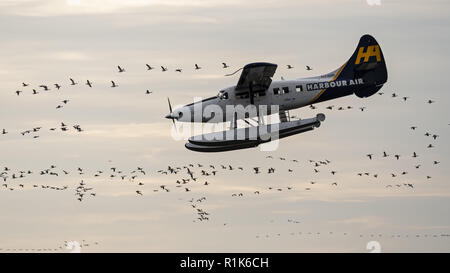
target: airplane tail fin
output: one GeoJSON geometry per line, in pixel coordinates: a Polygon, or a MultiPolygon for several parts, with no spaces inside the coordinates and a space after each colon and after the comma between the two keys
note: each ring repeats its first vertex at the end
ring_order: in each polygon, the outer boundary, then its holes
{"type": "Polygon", "coordinates": [[[358,45],[354,53],[343,67],[338,77],[342,79],[353,79],[362,78],[366,86],[356,91],[355,95],[362,98],[371,96],[379,90],[387,80],[387,70],[385,60],[383,54],[379,45],[375,38],[367,34],[361,37],[358,45]]]}

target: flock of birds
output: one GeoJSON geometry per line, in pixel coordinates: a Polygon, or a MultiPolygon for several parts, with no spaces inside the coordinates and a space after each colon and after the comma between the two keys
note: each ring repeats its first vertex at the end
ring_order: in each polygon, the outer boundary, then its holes
{"type": "MultiPolygon", "coordinates": [[[[79,182],[73,187],[75,199],[82,203],[86,198],[94,198],[98,194],[93,187],[87,185],[85,181],[92,178],[94,182],[107,180],[123,182],[132,185],[135,196],[144,196],[150,193],[168,193],[174,191],[186,193],[197,192],[204,193],[203,189],[214,184],[215,177],[232,172],[242,172],[242,175],[262,175],[295,174],[300,166],[310,166],[310,174],[328,173],[332,176],[325,182],[320,182],[313,178],[300,186],[296,184],[290,185],[280,185],[279,181],[275,180],[276,184],[272,186],[254,187],[253,191],[234,191],[229,193],[232,198],[243,198],[250,195],[258,196],[270,193],[277,193],[299,191],[312,191],[318,185],[328,184],[332,189],[345,184],[337,178],[338,172],[329,159],[317,160],[307,160],[305,165],[298,159],[289,159],[285,157],[277,157],[268,155],[266,160],[277,160],[281,162],[280,167],[272,163],[270,167],[252,166],[233,166],[229,164],[211,164],[191,163],[180,166],[169,166],[163,169],[151,171],[139,166],[129,171],[121,170],[116,166],[112,166],[108,169],[88,172],[85,168],[78,167],[73,170],[58,168],[54,165],[42,170],[12,170],[8,167],[3,167],[0,171],[0,178],[3,182],[0,188],[11,192],[28,189],[35,189],[59,191],[65,191],[70,189],[69,185],[57,185],[33,183],[26,183],[27,179],[34,175],[56,177],[76,175],[79,182]],[[146,187],[148,175],[170,176],[173,184],[164,184],[156,185],[150,182],[150,188],[146,187]]],[[[406,177],[412,170],[404,170],[400,172],[392,172],[383,175],[379,172],[360,171],[355,174],[361,177],[390,179],[397,182],[387,184],[384,188],[415,188],[414,183],[397,180],[401,177],[406,177]]],[[[188,206],[194,211],[195,215],[193,222],[206,222],[212,220],[211,213],[204,208],[207,196],[203,195],[199,197],[191,197],[188,202],[188,206]]],[[[404,155],[379,151],[365,154],[368,160],[384,159],[391,157],[400,162],[406,156],[416,159],[420,157],[419,151],[411,151],[411,155],[404,155]]],[[[67,131],[73,129],[77,132],[85,131],[77,124],[71,125],[61,122],[60,126],[49,128],[50,131],[67,131]]],[[[24,136],[30,135],[34,138],[38,138],[42,127],[40,126],[24,130],[19,133],[24,136]]],[[[425,145],[428,150],[435,148],[439,135],[435,133],[426,132],[423,134],[433,140],[425,145]]],[[[340,106],[330,105],[324,109],[341,111],[345,110],[358,109],[363,112],[367,107],[340,106]]],[[[38,88],[32,89],[31,94],[34,95],[51,90],[51,85],[42,84],[38,88]]],[[[70,99],[64,99],[55,108],[60,109],[69,103],[70,99]]],[[[400,98],[405,102],[409,101],[410,97],[401,97],[396,93],[392,93],[391,98],[400,98]]],[[[256,238],[265,238],[281,236],[280,232],[276,235],[257,235],[256,238]]],[[[412,168],[417,171],[426,162],[417,162],[412,168]]],[[[94,87],[93,81],[87,79],[84,84],[90,88],[94,87]]],[[[120,64],[117,68],[117,73],[123,73],[127,70],[120,64]]],[[[79,82],[69,77],[70,85],[75,87],[79,82]]],[[[115,88],[120,85],[115,81],[111,79],[111,88],[115,88]]],[[[55,82],[52,86],[58,90],[64,85],[55,82]]],[[[288,223],[297,224],[302,222],[298,220],[288,219],[288,223]]],[[[321,234],[310,232],[306,233],[298,232],[298,235],[308,235],[321,234]]],[[[4,127],[0,132],[4,136],[10,132],[4,127]]],[[[445,234],[432,234],[427,237],[450,236],[445,234]]],[[[30,249],[30,251],[52,251],[52,249],[30,249]]],[[[429,164],[435,166],[440,164],[440,160],[435,160],[429,164]]],[[[162,73],[170,70],[165,66],[160,66],[162,73]]],[[[426,174],[423,178],[427,181],[432,178],[430,174],[426,174]]],[[[182,74],[183,68],[175,68],[175,72],[182,74]]],[[[150,71],[156,68],[146,64],[146,69],[150,71]]],[[[18,89],[15,93],[18,97],[24,92],[18,89]]],[[[194,64],[194,70],[202,69],[200,65],[194,64]]],[[[426,104],[433,104],[436,100],[428,99],[426,104]]],[[[222,63],[222,69],[230,68],[226,63],[222,63]]],[[[317,110],[317,105],[309,105],[310,109],[317,110]]],[[[31,85],[23,82],[21,87],[26,88],[31,85]]],[[[419,127],[415,125],[410,127],[413,132],[419,127]]],[[[151,94],[154,92],[146,89],[145,94],[151,94]]],[[[373,234],[369,237],[388,235],[373,234]]],[[[287,69],[293,69],[293,65],[287,65],[287,69]]],[[[306,70],[312,70],[311,66],[306,66],[306,70]]],[[[400,237],[400,235],[393,235],[390,237],[400,237]]],[[[26,249],[17,249],[21,251],[29,251],[26,249]]],[[[378,95],[385,95],[382,91],[378,95]]]]}
{"type": "MultiPolygon", "coordinates": [[[[24,93],[25,88],[31,88],[30,94],[34,95],[38,95],[42,92],[48,92],[52,90],[52,87],[59,91],[64,85],[60,83],[46,84],[40,84],[36,87],[32,88],[30,83],[22,82],[20,90],[16,90],[14,93],[18,96],[24,93]]],[[[31,133],[36,133],[43,127],[39,126],[33,127],[35,128],[25,130],[20,133],[24,136],[31,133]]],[[[61,109],[68,105],[70,101],[69,99],[64,99],[54,108],[61,109]]],[[[69,78],[69,86],[77,86],[80,82],[72,78],[69,78]]],[[[88,79],[83,83],[90,88],[94,87],[93,80],[88,79]]],[[[122,66],[118,64],[117,69],[117,73],[123,73],[127,70],[122,66]]],[[[61,131],[67,131],[70,129],[62,122],[60,127],[61,131]]],[[[157,68],[145,63],[146,70],[149,71],[156,69],[157,68]]],[[[1,128],[1,135],[7,135],[10,131],[5,128],[1,128]]],[[[72,127],[78,132],[82,132],[81,126],[77,124],[72,127]]],[[[115,88],[120,86],[113,80],[111,80],[111,88],[115,88]]],[[[165,66],[161,65],[160,68],[163,73],[170,70],[165,66]]],[[[226,62],[222,62],[222,68],[226,69],[230,67],[226,62]]],[[[144,94],[148,95],[153,94],[153,92],[146,88],[144,94]]],[[[194,64],[194,70],[199,70],[203,68],[197,64],[194,64]]],[[[181,68],[177,68],[173,71],[180,73],[184,70],[181,68]]],[[[294,68],[291,64],[286,65],[287,69],[292,69],[294,68]]],[[[56,126],[48,129],[51,131],[55,131],[57,130],[56,126]]],[[[39,135],[33,134],[32,138],[36,139],[39,138],[39,135]]],[[[313,69],[309,66],[305,66],[306,70],[309,71],[313,69]]]]}
{"type": "Polygon", "coordinates": [[[305,238],[312,238],[312,237],[316,238],[322,236],[343,236],[348,237],[371,238],[379,238],[377,239],[386,238],[419,238],[433,238],[446,239],[450,238],[450,234],[443,233],[425,234],[384,234],[380,233],[374,234],[375,233],[367,234],[357,234],[346,232],[335,232],[331,231],[327,232],[307,231],[308,232],[300,231],[295,232],[291,232],[287,234],[280,233],[259,235],[255,235],[256,239],[264,238],[268,239],[269,238],[275,238],[284,236],[288,235],[292,236],[296,235],[301,236],[305,238]]]}
{"type": "MultiPolygon", "coordinates": [[[[59,126],[55,127],[51,127],[47,129],[50,131],[58,131],[67,132],[73,130],[78,133],[80,133],[84,131],[79,124],[71,125],[66,124],[65,122],[61,122],[59,126]]],[[[41,132],[42,126],[37,126],[39,127],[33,127],[19,132],[23,136],[31,135],[32,138],[35,139],[39,138],[41,136],[37,133],[41,132]]],[[[2,135],[6,135],[10,132],[3,128],[1,132],[2,135]]]]}
{"type": "MultiPolygon", "coordinates": [[[[339,111],[350,110],[355,108],[356,107],[350,106],[341,106],[329,105],[324,108],[327,110],[333,110],[335,109],[339,111]]],[[[435,102],[435,100],[429,99],[425,100],[425,103],[430,104],[436,103],[435,102]]],[[[396,98],[400,96],[395,92],[391,94],[391,98],[396,98]]],[[[363,112],[368,108],[363,106],[364,107],[360,107],[356,108],[359,109],[362,113],[363,112]]],[[[405,96],[400,98],[405,102],[411,98],[405,96]]],[[[314,110],[318,109],[316,108],[318,107],[312,104],[308,107],[310,107],[310,109],[314,110]]],[[[385,94],[384,92],[378,92],[377,94],[381,96],[385,94]]],[[[417,127],[411,127],[412,129],[417,127]]]]}
{"type": "Polygon", "coordinates": [[[90,242],[84,239],[74,244],[74,241],[65,241],[60,245],[55,246],[57,247],[33,247],[25,248],[27,247],[17,248],[8,248],[0,247],[0,253],[4,253],[4,252],[8,253],[20,252],[24,253],[29,252],[37,253],[35,252],[41,253],[60,252],[62,253],[70,251],[77,250],[74,248],[80,248],[79,250],[81,253],[83,249],[88,249],[94,246],[98,246],[99,244],[100,243],[96,241],[92,242],[90,242]]]}
{"type": "MultiPolygon", "coordinates": [[[[59,90],[64,86],[60,83],[54,83],[53,85],[45,84],[41,84],[36,88],[32,88],[31,95],[37,95],[41,92],[51,91],[51,86],[59,90]]],[[[123,66],[117,65],[117,73],[123,73],[127,71],[123,66]]],[[[91,80],[88,79],[83,83],[90,88],[93,88],[94,84],[91,80]]],[[[79,82],[72,78],[69,78],[70,86],[74,86],[79,84],[79,82]]],[[[115,80],[110,80],[111,84],[110,87],[113,88],[119,87],[115,80]]],[[[148,72],[156,68],[148,64],[144,64],[148,72]]],[[[170,70],[166,66],[160,65],[161,72],[165,72],[170,70]]],[[[29,83],[22,82],[21,88],[26,88],[31,87],[29,83]]],[[[63,100],[61,104],[56,107],[58,109],[63,107],[63,105],[68,103],[68,100],[63,100]]],[[[16,90],[14,93],[19,97],[24,91],[22,90],[16,90]]],[[[202,67],[197,64],[194,64],[194,71],[202,69],[202,67]]],[[[222,62],[222,68],[226,69],[230,67],[226,62],[222,62]]],[[[180,73],[184,70],[181,68],[177,68],[173,71],[180,73]]],[[[309,66],[305,66],[306,70],[309,71],[313,69],[309,66]]],[[[288,64],[286,69],[293,69],[294,67],[288,64]]],[[[150,94],[153,92],[146,89],[145,94],[150,94]]]]}

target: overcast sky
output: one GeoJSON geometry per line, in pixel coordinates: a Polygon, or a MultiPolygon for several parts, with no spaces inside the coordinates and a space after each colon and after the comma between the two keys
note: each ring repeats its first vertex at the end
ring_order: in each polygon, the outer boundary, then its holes
{"type": "Polygon", "coordinates": [[[30,170],[34,173],[16,181],[8,177],[8,188],[0,188],[0,249],[55,248],[67,241],[99,242],[83,251],[140,251],[163,252],[239,251],[243,252],[366,251],[366,242],[377,239],[384,251],[450,251],[450,224],[449,147],[446,142],[450,134],[447,83],[450,36],[450,3],[446,1],[405,1],[381,0],[380,6],[369,6],[365,0],[279,1],[79,0],[1,0],[0,5],[0,130],[6,129],[8,133],[0,136],[0,168],[9,167],[8,175],[30,170]],[[260,148],[215,154],[201,154],[184,149],[184,140],[176,141],[171,136],[171,121],[163,118],[168,113],[167,96],[175,106],[190,103],[194,97],[208,97],[237,82],[239,76],[223,77],[250,62],[265,61],[279,64],[273,80],[290,79],[325,74],[341,66],[353,54],[360,37],[367,33],[373,35],[379,43],[386,59],[389,78],[380,94],[364,99],[351,96],[318,104],[316,110],[305,108],[290,112],[307,119],[322,111],[328,117],[318,130],[283,139],[275,152],[262,152],[260,148]],[[193,168],[200,181],[188,184],[189,192],[177,187],[176,181],[186,177],[185,170],[176,175],[165,175],[156,172],[169,166],[185,166],[190,163],[213,164],[219,169],[216,176],[201,177],[199,168],[193,168]],[[78,202],[75,189],[82,179],[97,194],[78,202]],[[210,214],[207,222],[193,222],[198,217],[189,200],[207,197],[197,206],[210,214]],[[67,133],[59,130],[61,121],[70,126],[79,124],[84,131],[79,133],[72,128],[67,133]],[[316,174],[310,160],[332,161],[316,174]],[[39,172],[55,164],[59,176],[40,176],[39,172]],[[133,182],[127,180],[138,166],[147,171],[133,182]],[[128,178],[110,178],[111,167],[118,167],[128,178]],[[60,191],[38,188],[32,185],[68,186],[67,190],[60,191]],[[242,166],[244,170],[221,170],[220,165],[242,166]],[[34,127],[43,127],[38,133],[19,134],[34,127]],[[427,132],[440,136],[435,140],[423,135],[427,132]],[[253,174],[252,167],[261,167],[262,174],[253,174]],[[266,174],[270,165],[276,169],[275,174],[266,174]],[[167,185],[171,192],[163,192],[159,185],[167,185]],[[88,78],[94,84],[92,89],[84,84],[88,78]],[[126,72],[118,74],[117,65],[124,67],[126,72]],[[41,84],[48,85],[52,90],[42,91],[41,84]],[[97,170],[105,171],[100,177],[93,177],[97,170]],[[72,87],[68,78],[72,78],[79,83],[72,87]],[[341,111],[336,108],[348,106],[354,109],[341,111]],[[160,65],[168,67],[169,71],[161,73],[160,65]],[[111,89],[111,79],[120,86],[111,89]],[[305,71],[305,65],[313,66],[313,71],[305,71]],[[156,68],[147,72],[146,63],[156,68]],[[63,86],[58,92],[53,83],[63,86]],[[84,170],[81,176],[77,171],[78,166],[84,170]],[[223,70],[221,62],[231,66],[223,70]],[[383,150],[391,156],[383,159],[383,150]],[[195,62],[202,70],[194,71],[195,62]],[[372,161],[365,156],[374,153],[372,161]],[[40,93],[33,96],[33,87],[40,93]],[[295,69],[285,69],[290,63],[295,69]],[[183,73],[173,72],[182,67],[183,73]],[[147,88],[154,93],[145,95],[147,88]],[[420,156],[411,158],[414,151],[420,156]],[[401,97],[410,97],[405,103],[401,97]]]}

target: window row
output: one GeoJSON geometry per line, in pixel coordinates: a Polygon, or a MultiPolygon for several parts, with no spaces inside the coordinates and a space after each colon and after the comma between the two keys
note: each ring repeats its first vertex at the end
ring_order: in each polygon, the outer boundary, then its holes
{"type": "MultiPolygon", "coordinates": [[[[274,95],[285,94],[289,93],[290,91],[289,87],[281,87],[281,89],[277,87],[272,89],[274,90],[273,91],[274,95]]],[[[298,85],[295,87],[295,91],[298,92],[304,91],[303,90],[303,89],[302,85],[298,85]]]]}

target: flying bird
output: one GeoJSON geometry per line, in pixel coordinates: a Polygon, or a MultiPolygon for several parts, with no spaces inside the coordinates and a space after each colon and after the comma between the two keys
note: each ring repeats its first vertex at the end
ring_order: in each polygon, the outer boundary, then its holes
{"type": "Polygon", "coordinates": [[[125,69],[120,66],[117,66],[119,74],[120,73],[125,72],[125,69]]]}
{"type": "Polygon", "coordinates": [[[45,90],[43,91],[48,91],[49,89],[47,85],[40,85],[39,87],[43,88],[45,90]]]}
{"type": "Polygon", "coordinates": [[[199,64],[195,64],[195,70],[198,70],[202,68],[197,65],[199,64]]]}

